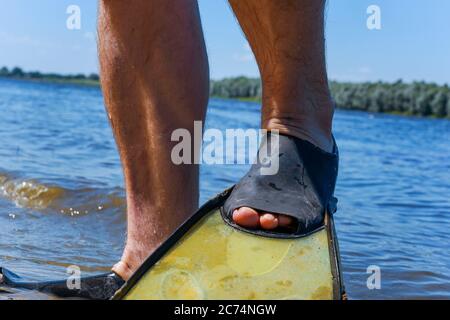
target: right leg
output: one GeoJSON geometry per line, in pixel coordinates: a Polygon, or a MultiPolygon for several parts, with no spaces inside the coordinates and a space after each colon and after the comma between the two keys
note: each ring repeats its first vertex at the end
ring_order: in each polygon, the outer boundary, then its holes
{"type": "Polygon", "coordinates": [[[99,15],[99,46],[102,86],[105,102],[119,151],[124,171],[127,197],[127,241],[121,261],[112,269],[126,280],[151,252],[198,208],[198,165],[174,165],[171,159],[171,151],[175,142],[171,143],[171,135],[174,130],[180,128],[188,129],[193,137],[194,120],[204,121],[209,91],[209,71],[197,4],[196,0],[143,0],[121,1],[101,0],[99,15]]]}

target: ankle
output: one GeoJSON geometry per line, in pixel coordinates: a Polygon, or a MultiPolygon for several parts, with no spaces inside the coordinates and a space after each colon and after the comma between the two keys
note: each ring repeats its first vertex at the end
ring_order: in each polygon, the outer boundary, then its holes
{"type": "Polygon", "coordinates": [[[269,130],[278,130],[283,134],[292,136],[309,141],[324,150],[331,152],[333,147],[332,130],[332,123],[334,112],[334,103],[326,86],[321,89],[310,89],[302,91],[302,95],[292,98],[285,98],[287,95],[279,95],[265,96],[263,100],[263,115],[262,128],[269,130]]]}
{"type": "Polygon", "coordinates": [[[112,268],[112,272],[113,272],[116,274],[122,279],[126,281],[128,281],[131,277],[135,270],[132,270],[129,265],[126,262],[122,261],[117,262],[112,268]]]}
{"type": "Polygon", "coordinates": [[[263,129],[270,130],[277,130],[282,134],[291,136],[308,141],[325,151],[332,152],[333,148],[332,127],[332,122],[333,110],[328,114],[323,114],[297,115],[295,116],[282,114],[269,117],[263,120],[263,129]]]}
{"type": "Polygon", "coordinates": [[[141,265],[150,254],[156,249],[157,245],[153,246],[144,246],[144,242],[134,243],[128,240],[123,253],[120,261],[113,266],[112,271],[119,275],[123,280],[128,280],[131,276],[141,265]]]}
{"type": "MultiPolygon", "coordinates": [[[[141,203],[137,204],[133,197],[129,197],[127,238],[126,244],[120,261],[111,269],[126,281],[156,249],[168,238],[179,225],[189,217],[192,210],[186,209],[186,214],[181,214],[179,210],[168,205],[163,209],[153,206],[146,206],[141,203]]],[[[196,206],[196,202],[192,201],[180,201],[179,207],[192,208],[196,206]]]]}
{"type": "Polygon", "coordinates": [[[333,141],[331,131],[323,131],[322,129],[312,126],[308,124],[304,125],[298,124],[294,125],[289,123],[285,123],[284,119],[279,119],[271,118],[267,123],[264,129],[271,130],[277,130],[281,134],[295,137],[304,140],[308,141],[318,147],[327,152],[332,152],[333,148],[333,141]]]}

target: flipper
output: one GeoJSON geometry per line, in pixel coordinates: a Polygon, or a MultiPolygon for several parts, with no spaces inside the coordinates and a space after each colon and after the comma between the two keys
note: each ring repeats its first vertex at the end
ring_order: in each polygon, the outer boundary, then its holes
{"type": "Polygon", "coordinates": [[[269,135],[263,142],[260,150],[269,151],[266,158],[279,157],[279,170],[273,175],[261,175],[263,167],[267,167],[267,159],[258,157],[261,161],[254,164],[248,174],[233,188],[226,191],[207,203],[174,233],[171,237],[150,256],[114,298],[130,300],[139,299],[295,299],[341,299],[345,297],[340,265],[338,245],[332,215],[336,210],[336,200],[333,195],[337,175],[338,153],[336,145],[332,153],[325,152],[308,142],[291,137],[269,135]],[[231,218],[233,209],[246,206],[268,212],[285,214],[295,218],[297,222],[295,231],[277,230],[270,231],[249,229],[236,225],[231,218]],[[275,138],[280,140],[275,144],[275,138]]]}
{"type": "MultiPolygon", "coordinates": [[[[16,292],[16,290],[6,290],[9,289],[20,289],[45,293],[51,296],[63,298],[73,298],[97,300],[106,300],[111,298],[115,293],[125,282],[119,276],[114,273],[111,273],[88,277],[80,278],[80,289],[70,289],[67,283],[67,280],[39,282],[28,281],[7,269],[0,267],[0,289],[3,288],[3,294],[12,294],[16,292]]],[[[0,297],[2,296],[2,291],[0,291],[0,297]]]]}
{"type": "Polygon", "coordinates": [[[188,220],[144,262],[127,283],[116,294],[112,299],[137,300],[221,300],[236,299],[240,300],[255,299],[341,299],[345,297],[340,265],[338,246],[332,215],[325,212],[324,227],[319,231],[303,238],[280,239],[253,235],[242,231],[224,222],[220,209],[231,194],[232,189],[228,189],[207,203],[188,220]]]}

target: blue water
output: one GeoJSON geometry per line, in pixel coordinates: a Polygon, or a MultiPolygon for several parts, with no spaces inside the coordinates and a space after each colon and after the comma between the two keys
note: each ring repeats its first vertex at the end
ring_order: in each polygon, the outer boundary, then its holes
{"type": "MultiPolygon", "coordinates": [[[[66,276],[66,266],[81,265],[84,275],[108,271],[111,265],[119,259],[124,242],[126,218],[122,175],[117,152],[104,110],[100,89],[65,85],[0,80],[0,264],[33,279],[52,279],[66,276]]],[[[340,149],[341,161],[336,194],[339,199],[339,208],[336,217],[346,287],[350,298],[450,298],[450,121],[344,111],[337,111],[333,129],[340,149]],[[381,268],[381,288],[369,290],[366,283],[369,276],[366,272],[371,264],[381,268]]],[[[252,103],[213,99],[209,106],[207,126],[224,130],[228,128],[258,128],[260,105],[252,103]]],[[[248,166],[205,166],[201,167],[201,203],[234,183],[247,171],[248,166]]]]}

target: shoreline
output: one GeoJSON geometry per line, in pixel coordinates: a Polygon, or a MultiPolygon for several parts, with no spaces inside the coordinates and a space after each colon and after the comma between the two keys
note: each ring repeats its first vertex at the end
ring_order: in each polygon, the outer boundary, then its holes
{"type": "Polygon", "coordinates": [[[99,87],[100,87],[100,81],[95,80],[83,79],[70,79],[46,78],[19,77],[5,76],[1,76],[0,74],[0,79],[11,80],[30,82],[38,83],[57,84],[68,84],[80,86],[99,87]]]}
{"type": "MultiPolygon", "coordinates": [[[[69,85],[89,87],[96,88],[100,88],[100,81],[87,78],[81,79],[61,76],[61,78],[49,77],[42,76],[44,77],[16,76],[8,76],[0,75],[0,79],[21,81],[39,83],[54,84],[69,85]]],[[[407,111],[389,110],[383,111],[369,110],[369,108],[351,107],[343,107],[338,105],[337,110],[360,111],[375,114],[385,114],[428,119],[439,119],[450,120],[450,115],[442,116],[434,114],[429,114],[425,115],[407,111]]],[[[210,97],[219,99],[240,101],[243,102],[261,103],[261,96],[223,96],[215,94],[212,89],[210,97]]],[[[211,83],[217,82],[216,80],[212,80],[211,83]]]]}
{"type": "MultiPolygon", "coordinates": [[[[414,114],[406,112],[394,111],[377,112],[373,111],[365,110],[361,109],[341,108],[336,108],[336,110],[345,111],[361,112],[375,115],[379,114],[380,115],[385,115],[398,116],[412,118],[425,119],[446,120],[450,121],[450,117],[440,117],[433,115],[425,116],[418,114],[414,114]]],[[[211,96],[211,98],[226,100],[231,100],[244,102],[259,103],[262,101],[259,97],[249,98],[242,97],[242,98],[236,97],[238,98],[233,98],[217,96],[211,96]]]]}

